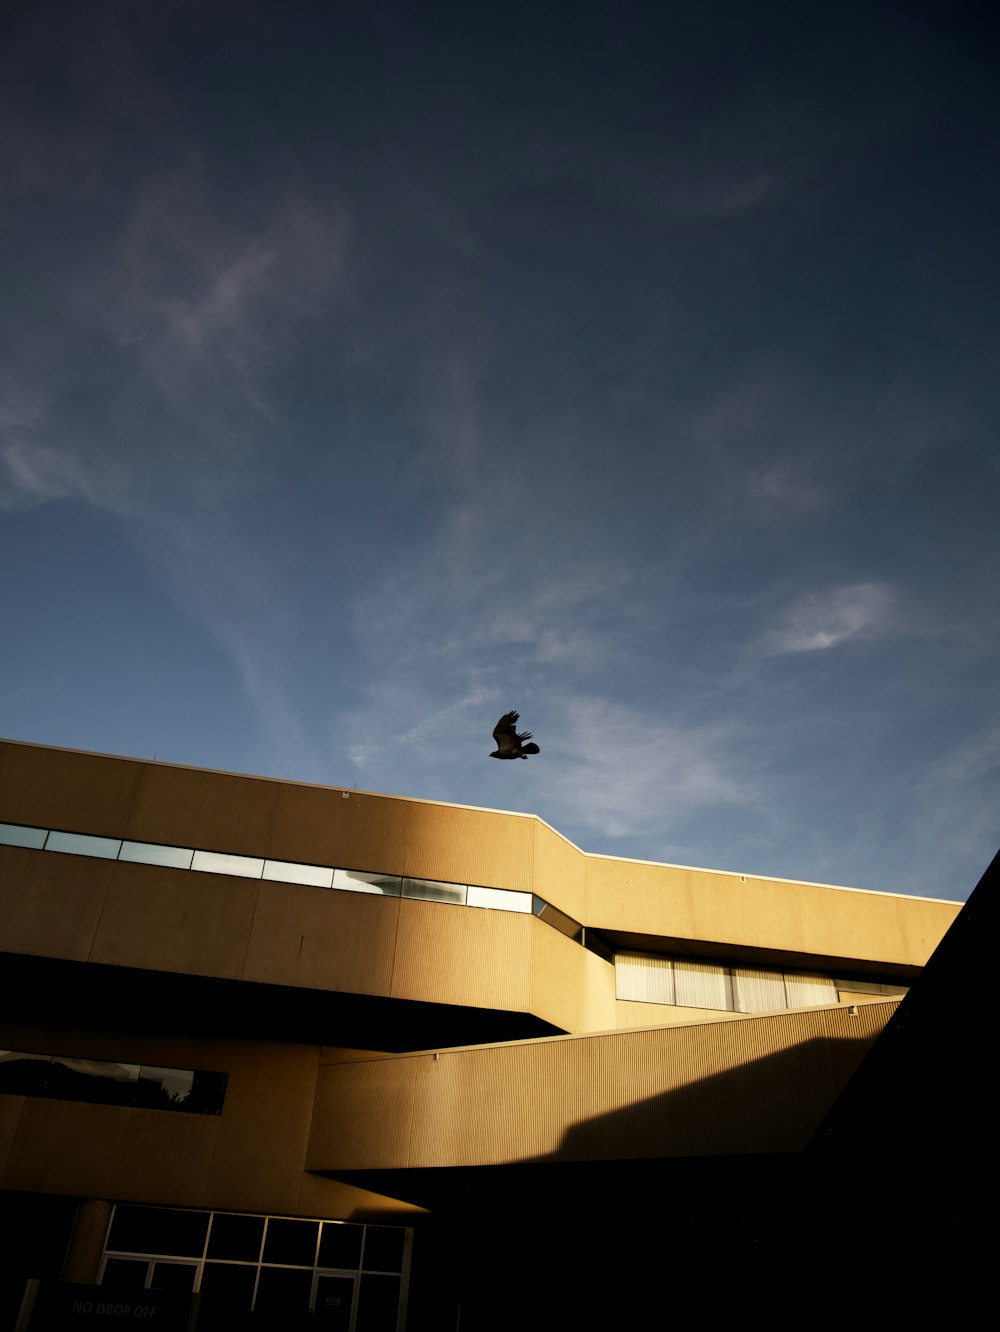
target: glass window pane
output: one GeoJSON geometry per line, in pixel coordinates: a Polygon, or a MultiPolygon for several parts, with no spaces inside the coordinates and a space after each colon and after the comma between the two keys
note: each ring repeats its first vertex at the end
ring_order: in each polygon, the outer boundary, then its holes
{"type": "Polygon", "coordinates": [[[402,897],[430,901],[440,901],[458,904],[465,904],[467,889],[465,885],[404,877],[402,887],[402,897]]]}
{"type": "Polygon", "coordinates": [[[0,843],[9,845],[39,849],[43,847],[47,833],[45,829],[0,823],[0,843]]]}
{"type": "Polygon", "coordinates": [[[199,1070],[194,1070],[191,1093],[186,1100],[174,1107],[191,1113],[212,1114],[218,1115],[222,1113],[228,1081],[228,1074],[199,1070]]]}
{"type": "Polygon", "coordinates": [[[201,1298],[199,1326],[225,1328],[240,1315],[248,1314],[251,1308],[258,1269],[254,1266],[247,1266],[205,1261],[200,1284],[201,1298]]]}
{"type": "Polygon", "coordinates": [[[159,1261],[154,1263],[149,1288],[169,1292],[192,1293],[197,1272],[197,1265],[193,1263],[175,1263],[159,1261]]]}
{"type": "Polygon", "coordinates": [[[787,973],[785,979],[788,997],[788,1007],[797,1008],[837,1003],[838,999],[837,991],[832,977],[800,973],[787,973]]]}
{"type": "Polygon", "coordinates": [[[399,896],[401,889],[401,877],[351,870],[335,869],[332,886],[336,889],[382,895],[399,896]]]}
{"type": "Polygon", "coordinates": [[[531,893],[469,885],[466,905],[526,913],[531,913],[531,893]]]}
{"type": "Polygon", "coordinates": [[[0,1050],[0,1092],[10,1094],[33,1095],[43,1095],[51,1064],[51,1056],[4,1050],[0,1050]]]}
{"type": "Polygon", "coordinates": [[[326,1268],[357,1269],[360,1265],[363,1231],[363,1226],[349,1223],[326,1222],[323,1226],[319,1255],[319,1266],[326,1268]]]}
{"type": "Polygon", "coordinates": [[[255,1304],[255,1312],[268,1313],[280,1313],[282,1325],[298,1325],[297,1318],[308,1312],[313,1274],[311,1270],[290,1270],[286,1268],[263,1266],[260,1271],[255,1304]]]}
{"type": "Polygon", "coordinates": [[[126,1259],[110,1257],[106,1259],[101,1285],[112,1286],[123,1289],[144,1289],[150,1263],[144,1260],[126,1259]]]}
{"type": "Polygon", "coordinates": [[[70,1057],[53,1056],[45,1094],[53,1098],[105,1104],[132,1105],[140,1066],[70,1057]]]}
{"type": "Polygon", "coordinates": [[[192,1092],[195,1075],[194,1071],[165,1068],[154,1066],[141,1066],[135,1100],[135,1105],[157,1109],[176,1110],[185,1108],[192,1092]]]}
{"type": "Polygon", "coordinates": [[[616,998],[623,1000],[673,1005],[675,1001],[673,967],[670,959],[654,955],[630,952],[615,954],[616,984],[616,998]]]}
{"type": "Polygon", "coordinates": [[[266,860],[264,864],[263,879],[327,888],[331,888],[334,872],[332,867],[327,867],[271,860],[266,860]]]}
{"type": "Polygon", "coordinates": [[[583,932],[583,927],[576,921],[538,896],[532,896],[532,909],[534,915],[576,942],[582,942],[583,932]]]}
{"type": "Polygon", "coordinates": [[[674,958],[673,963],[675,986],[676,1005],[726,1011],[732,1009],[730,978],[726,967],[713,964],[695,962],[674,958]]]}
{"type": "Polygon", "coordinates": [[[405,1232],[402,1228],[374,1226],[368,1225],[366,1233],[364,1251],[363,1267],[367,1271],[401,1272],[405,1232]]]}
{"type": "Polygon", "coordinates": [[[117,858],[121,845],[121,840],[98,836],[52,831],[48,837],[45,850],[92,856],[109,859],[117,858]]]}
{"type": "Polygon", "coordinates": [[[759,1013],[786,1009],[786,1000],[784,977],[781,972],[769,970],[733,967],[732,972],[735,1011],[747,1013],[759,1013]]]}
{"type": "Polygon", "coordinates": [[[399,1276],[365,1275],[361,1279],[356,1327],[357,1332],[395,1332],[398,1314],[400,1280],[399,1276]]]}
{"type": "Polygon", "coordinates": [[[264,1251],[264,1262],[313,1267],[315,1262],[319,1223],[314,1221],[279,1218],[271,1217],[268,1222],[264,1251]]]}
{"type": "Polygon", "coordinates": [[[107,1244],[107,1250],[184,1257],[202,1257],[210,1213],[167,1208],[147,1207],[119,1204],[116,1208],[107,1244]]]}
{"type": "Polygon", "coordinates": [[[193,854],[193,849],[129,841],[123,841],[119,859],[123,861],[165,866],[190,870],[193,854]]]}
{"type": "Polygon", "coordinates": [[[234,875],[253,878],[260,878],[263,870],[263,859],[237,855],[204,851],[194,851],[191,869],[198,871],[234,875]]]}
{"type": "Polygon", "coordinates": [[[223,1258],[255,1262],[259,1260],[264,1229],[264,1218],[259,1216],[219,1213],[214,1213],[207,1252],[209,1258],[223,1258]]]}

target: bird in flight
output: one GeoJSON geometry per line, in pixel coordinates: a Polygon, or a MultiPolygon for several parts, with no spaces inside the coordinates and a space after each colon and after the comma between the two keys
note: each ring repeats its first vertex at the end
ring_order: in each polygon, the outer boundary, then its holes
{"type": "Polygon", "coordinates": [[[509,759],[526,758],[531,754],[538,754],[540,750],[537,744],[524,742],[531,740],[531,732],[518,733],[515,726],[520,715],[515,711],[509,711],[501,717],[493,731],[493,737],[499,747],[489,755],[497,759],[509,759]]]}

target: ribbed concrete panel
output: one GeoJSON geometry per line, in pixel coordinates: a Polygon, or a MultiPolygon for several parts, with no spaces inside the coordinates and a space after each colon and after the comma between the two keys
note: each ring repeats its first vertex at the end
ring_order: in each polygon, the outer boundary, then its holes
{"type": "Polygon", "coordinates": [[[409,1138],[413,1122],[414,1070],[424,1057],[362,1061],[357,1064],[333,1064],[320,1069],[305,1168],[312,1170],[325,1169],[335,1139],[338,1164],[347,1169],[345,1162],[384,1162],[384,1168],[398,1168],[410,1165],[409,1138]],[[331,1071],[349,1070],[345,1078],[331,1078],[326,1075],[331,1071]],[[356,1076],[356,1071],[363,1068],[367,1072],[361,1077],[356,1076]]]}
{"type": "Polygon", "coordinates": [[[538,924],[531,916],[510,912],[457,907],[449,904],[404,899],[400,901],[399,929],[391,991],[391,997],[528,1012],[532,928],[538,924]]]}
{"type": "Polygon", "coordinates": [[[330,1170],[489,1164],[538,1159],[565,1161],[690,1156],[795,1150],[802,1147],[897,1005],[870,1004],[855,1018],[845,1008],[758,1017],[700,1025],[442,1051],[439,1056],[411,1056],[322,1067],[310,1149],[312,1168],[330,1170]],[[410,1096],[411,1118],[379,1133],[339,1136],[340,1124],[363,1113],[370,1093],[392,1084],[397,1113],[410,1096]]]}
{"type": "Polygon", "coordinates": [[[318,1047],[289,1045],[241,1043],[236,1047],[229,1075],[226,1106],[220,1125],[205,1195],[205,1207],[221,1206],[238,1210],[294,1213],[297,1209],[318,1069],[318,1047]]]}
{"type": "Polygon", "coordinates": [[[243,974],[245,980],[364,994],[388,994],[391,985],[400,899],[322,890],[292,885],[261,883],[243,974]]]}
{"type": "Polygon", "coordinates": [[[141,764],[132,761],[0,741],[0,821],[48,827],[53,810],[58,810],[64,828],[71,831],[120,836],[130,810],[141,772],[141,764]]]}
{"type": "Polygon", "coordinates": [[[55,957],[78,961],[86,960],[90,953],[114,868],[113,862],[83,857],[68,857],[45,852],[0,846],[0,951],[55,957]]]}
{"type": "Polygon", "coordinates": [[[124,1108],[27,1097],[24,1103],[8,1161],[0,1183],[3,1188],[94,1197],[106,1196],[107,1188],[131,1111],[124,1108]]]}
{"type": "Polygon", "coordinates": [[[533,891],[578,921],[584,922],[586,915],[586,857],[581,851],[540,821],[533,821],[534,837],[534,884],[533,891]]]}
{"type": "Polygon", "coordinates": [[[531,984],[530,1012],[569,1032],[604,1030],[615,1026],[615,975],[613,966],[546,924],[532,917],[528,919],[532,927],[531,984]]]}
{"type": "Polygon", "coordinates": [[[265,854],[278,791],[278,783],[252,778],[156,764],[143,765],[142,776],[126,834],[131,839],[258,856],[265,854]]]}
{"type": "Polygon", "coordinates": [[[521,816],[413,802],[410,810],[405,875],[424,877],[523,891],[531,890],[533,868],[534,821],[521,816]]]}
{"type": "Polygon", "coordinates": [[[412,805],[407,801],[358,793],[315,787],[280,784],[267,854],[274,858],[403,875],[407,831],[412,805]]]}
{"type": "Polygon", "coordinates": [[[708,941],[872,962],[922,966],[959,911],[959,905],[763,879],[696,870],[587,857],[587,926],[693,941],[708,941]]]}
{"type": "Polygon", "coordinates": [[[132,864],[116,863],[89,961],[93,962],[236,979],[242,974],[259,886],[257,881],[132,864]]]}
{"type": "Polygon", "coordinates": [[[202,1206],[204,1200],[208,1175],[222,1122],[219,1117],[175,1114],[146,1109],[131,1109],[102,1192],[102,1196],[141,1202],[152,1198],[176,1206],[202,1206]]]}

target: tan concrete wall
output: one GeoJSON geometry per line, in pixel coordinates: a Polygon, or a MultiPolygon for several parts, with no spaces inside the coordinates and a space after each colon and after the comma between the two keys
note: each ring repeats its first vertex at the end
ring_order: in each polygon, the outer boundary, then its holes
{"type": "Polygon", "coordinates": [[[230,1078],[222,1116],[206,1116],[0,1094],[0,1187],[128,1201],[347,1219],[384,1219],[418,1212],[393,1199],[306,1174],[304,1165],[319,1065],[320,1047],[262,1042],[209,1040],[64,1030],[56,1033],[28,1023],[0,1028],[4,1048],[117,1061],[226,1072],[230,1078]]]}
{"type": "MultiPolygon", "coordinates": [[[[535,818],[2,742],[0,746],[0,819],[189,846],[537,892],[589,928],[734,948],[759,948],[869,966],[922,966],[959,909],[957,905],[584,855],[535,818]]],[[[531,928],[514,917],[432,903],[401,902],[154,867],[120,864],[0,847],[0,946],[12,951],[296,985],[533,1011],[572,1032],[616,1025],[617,1014],[607,1001],[605,965],[551,931],[529,950],[524,941],[531,928]]]]}
{"type": "Polygon", "coordinates": [[[809,954],[817,957],[922,966],[960,910],[960,904],[757,878],[588,856],[586,924],[593,927],[696,942],[701,941],[809,954]]]}
{"type": "Polygon", "coordinates": [[[307,1164],[311,1169],[332,1171],[486,1165],[535,1160],[608,1160],[796,1150],[802,1148],[897,1006],[889,1001],[859,1007],[855,1015],[842,1007],[685,1026],[520,1042],[321,1066],[307,1164]]]}
{"type": "Polygon", "coordinates": [[[533,891],[579,922],[586,923],[586,855],[541,821],[535,821],[535,869],[533,891]]]}

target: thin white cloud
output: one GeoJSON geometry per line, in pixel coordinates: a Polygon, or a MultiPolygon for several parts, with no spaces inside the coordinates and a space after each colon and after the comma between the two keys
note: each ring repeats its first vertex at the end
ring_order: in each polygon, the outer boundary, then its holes
{"type": "Polygon", "coordinates": [[[113,495],[121,489],[124,481],[121,471],[110,459],[105,465],[70,450],[41,442],[29,434],[18,438],[0,439],[0,509],[10,510],[61,499],[80,499],[100,507],[111,507],[113,495]]]}
{"type": "Polygon", "coordinates": [[[665,844],[678,822],[699,810],[749,802],[751,792],[734,777],[731,728],[720,726],[683,726],[598,697],[578,696],[566,703],[558,740],[547,745],[547,765],[537,785],[546,805],[559,817],[611,837],[658,834],[665,844]]]}
{"type": "Polygon", "coordinates": [[[801,469],[779,463],[764,469],[755,471],[747,478],[746,493],[754,513],[763,520],[778,519],[785,521],[789,518],[807,515],[829,501],[829,493],[801,469]]]}
{"type": "Polygon", "coordinates": [[[873,633],[885,630],[893,601],[893,594],[887,584],[861,583],[808,594],[799,598],[790,606],[776,626],[764,634],[760,642],[761,653],[768,656],[817,652],[835,647],[859,635],[873,633]]]}
{"type": "Polygon", "coordinates": [[[990,727],[986,732],[958,748],[945,758],[940,765],[940,774],[948,780],[959,782],[977,780],[1000,768],[1000,724],[990,727]]]}

